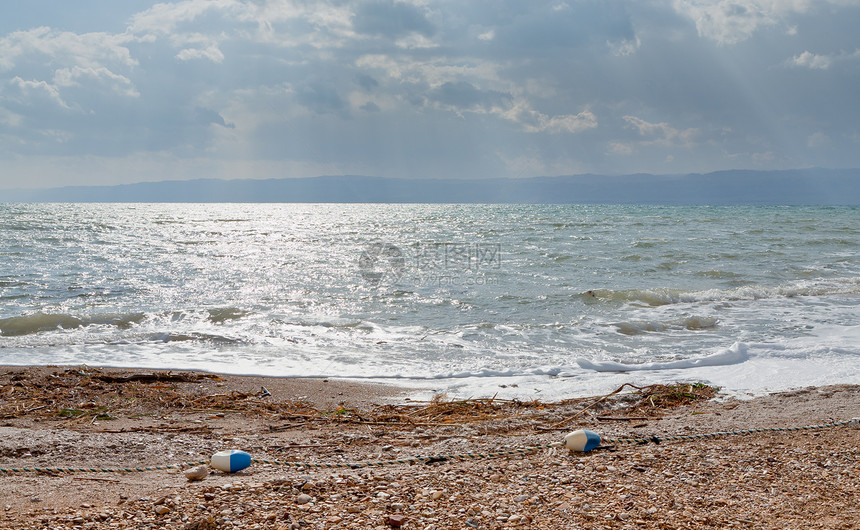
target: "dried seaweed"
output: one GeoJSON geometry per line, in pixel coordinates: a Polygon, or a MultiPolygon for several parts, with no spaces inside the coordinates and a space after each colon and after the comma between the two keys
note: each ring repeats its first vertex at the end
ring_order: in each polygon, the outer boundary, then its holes
{"type": "Polygon", "coordinates": [[[697,382],[693,383],[656,384],[643,387],[636,387],[637,391],[633,394],[637,399],[629,411],[650,412],[680,407],[699,401],[712,399],[720,389],[703,383],[697,382]]]}
{"type": "Polygon", "coordinates": [[[155,411],[173,411],[223,413],[234,412],[275,417],[286,420],[362,423],[380,425],[457,425],[479,422],[490,422],[515,417],[522,419],[543,416],[551,409],[559,409],[566,413],[573,407],[579,411],[549,428],[556,428],[588,411],[606,407],[606,403],[611,397],[613,405],[622,406],[627,415],[646,415],[713,397],[718,389],[699,383],[681,383],[640,387],[628,384],[603,397],[573,399],[551,403],[492,398],[451,400],[441,395],[430,401],[382,405],[368,411],[361,411],[341,405],[334,409],[322,410],[303,400],[274,400],[268,392],[238,392],[211,393],[211,387],[200,383],[221,380],[218,375],[192,372],[154,372],[125,374],[105,373],[96,368],[83,367],[44,374],[11,371],[0,377],[0,418],[15,418],[35,415],[76,423],[86,418],[110,419],[123,415],[130,416],[151,414],[155,411]],[[634,392],[620,394],[628,386],[634,392]]]}

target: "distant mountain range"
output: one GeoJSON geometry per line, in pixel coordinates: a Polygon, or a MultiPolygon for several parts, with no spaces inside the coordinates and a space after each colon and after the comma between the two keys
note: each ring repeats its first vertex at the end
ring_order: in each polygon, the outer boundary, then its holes
{"type": "Polygon", "coordinates": [[[729,204],[793,205],[860,205],[860,169],[804,169],[772,171],[732,170],[702,174],[668,175],[636,174],[620,176],[582,175],[514,179],[504,178],[476,179],[428,179],[386,178],[351,175],[304,178],[218,180],[214,179],[153,182],[111,186],[81,186],[31,190],[0,190],[0,202],[209,202],[390,203],[579,203],[670,204],[722,205],[729,204]]]}

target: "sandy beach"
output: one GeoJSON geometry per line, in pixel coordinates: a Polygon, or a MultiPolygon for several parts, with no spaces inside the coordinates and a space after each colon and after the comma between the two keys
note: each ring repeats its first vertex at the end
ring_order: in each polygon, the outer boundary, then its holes
{"type": "Polygon", "coordinates": [[[856,425],[801,432],[769,432],[682,442],[606,445],[585,454],[552,447],[513,456],[459,460],[450,455],[511,450],[553,443],[577,428],[587,428],[606,437],[645,437],[830,423],[860,416],[860,387],[847,385],[803,389],[742,401],[709,397],[705,389],[686,387],[626,389],[616,394],[551,403],[487,400],[417,402],[409,389],[336,380],[224,376],[204,373],[62,367],[0,367],[0,468],[43,467],[127,468],[207,461],[217,450],[242,449],[256,459],[340,465],[438,455],[433,460],[374,467],[320,469],[256,463],[234,475],[215,471],[199,482],[186,479],[187,468],[136,472],[6,472],[0,481],[0,527],[5,528],[485,528],[856,528],[860,523],[860,430],[856,425]]]}

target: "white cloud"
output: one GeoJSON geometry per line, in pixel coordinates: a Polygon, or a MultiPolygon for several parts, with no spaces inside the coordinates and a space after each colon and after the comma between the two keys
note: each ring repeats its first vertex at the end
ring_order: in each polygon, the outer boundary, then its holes
{"type": "Polygon", "coordinates": [[[622,118],[627,122],[629,127],[635,129],[641,136],[646,137],[645,143],[654,145],[691,147],[695,136],[699,133],[699,129],[695,128],[690,128],[682,130],[676,128],[665,122],[655,123],[648,122],[640,118],[631,115],[627,115],[622,118]]]}
{"type": "Polygon", "coordinates": [[[830,137],[825,133],[821,131],[817,131],[808,137],[807,142],[808,147],[813,148],[817,148],[824,147],[830,144],[830,137]]]}
{"type": "Polygon", "coordinates": [[[0,39],[0,70],[26,71],[30,81],[17,74],[9,83],[18,89],[21,103],[35,103],[39,101],[50,101],[65,109],[78,108],[73,97],[63,98],[63,89],[80,86],[83,78],[100,85],[107,85],[111,91],[127,96],[136,97],[139,93],[129,78],[114,70],[132,70],[139,63],[132,57],[127,45],[133,40],[128,36],[96,32],[80,34],[64,31],[57,31],[47,27],[40,27],[29,30],[14,32],[0,39]]]}
{"type": "Polygon", "coordinates": [[[215,63],[221,63],[224,59],[224,55],[217,46],[212,45],[205,48],[187,48],[179,51],[176,56],[177,59],[185,61],[197,59],[205,59],[215,63]]]}
{"type": "Polygon", "coordinates": [[[574,115],[565,115],[549,116],[533,109],[528,102],[523,99],[518,99],[510,109],[495,109],[495,113],[506,119],[519,124],[525,132],[532,133],[546,132],[553,133],[577,133],[598,127],[597,117],[588,109],[574,115]]]}
{"type": "MultiPolygon", "coordinates": [[[[693,20],[700,36],[714,40],[721,44],[735,44],[745,40],[762,27],[772,26],[786,23],[786,19],[789,15],[807,12],[817,4],[811,0],[674,0],[674,7],[677,12],[693,20]]],[[[827,3],[839,5],[857,5],[856,0],[827,0],[819,3],[827,3]]],[[[797,26],[787,25],[785,31],[792,35],[796,34],[797,26]]]]}
{"type": "Polygon", "coordinates": [[[139,34],[153,33],[158,34],[169,34],[174,33],[178,25],[193,21],[198,17],[211,10],[238,10],[243,6],[237,0],[186,0],[181,2],[167,3],[159,3],[148,9],[134,15],[129,29],[130,33],[139,34]]]}
{"type": "Polygon", "coordinates": [[[760,0],[721,0],[711,1],[675,0],[675,9],[695,22],[699,35],[716,41],[722,44],[734,44],[747,39],[762,25],[774,25],[777,21],[777,14],[766,5],[774,2],[764,2],[760,0]]]}
{"type": "Polygon", "coordinates": [[[41,60],[43,55],[59,63],[94,68],[98,68],[108,64],[128,67],[137,66],[137,61],[131,55],[127,45],[132,39],[125,34],[91,33],[78,34],[72,32],[56,31],[46,27],[40,27],[29,30],[14,32],[0,39],[0,70],[10,70],[23,61],[41,60]]]}
{"type": "Polygon", "coordinates": [[[616,56],[628,56],[633,54],[641,47],[641,42],[638,36],[633,39],[627,39],[615,42],[607,41],[607,45],[609,48],[611,53],[616,56]]]}
{"type": "Polygon", "coordinates": [[[56,86],[43,81],[31,81],[25,80],[17,76],[10,81],[10,85],[18,88],[20,92],[24,95],[26,100],[33,101],[46,100],[51,101],[63,108],[70,109],[71,107],[62,99],[56,86]]]}
{"type": "Polygon", "coordinates": [[[140,93],[135,89],[130,79],[125,76],[114,73],[104,67],[99,68],[75,66],[71,68],[62,68],[55,71],[54,76],[54,82],[56,86],[63,87],[80,86],[80,80],[83,78],[89,78],[101,83],[109,85],[114,92],[131,97],[139,97],[140,93]]]}
{"type": "Polygon", "coordinates": [[[820,55],[812,53],[808,51],[804,51],[804,52],[796,56],[791,60],[794,65],[808,68],[825,70],[829,68],[832,62],[832,57],[825,55],[820,55]]]}
{"type": "Polygon", "coordinates": [[[609,143],[608,148],[608,154],[628,156],[633,154],[634,150],[633,146],[628,143],[614,141],[609,143]]]}
{"type": "Polygon", "coordinates": [[[357,58],[354,63],[357,68],[367,71],[378,70],[392,80],[402,83],[426,84],[431,87],[436,87],[448,82],[470,79],[474,84],[479,84],[488,89],[505,91],[509,91],[509,84],[502,81],[498,73],[499,65],[491,61],[480,61],[473,59],[463,59],[457,60],[447,57],[430,57],[422,60],[414,59],[408,55],[368,54],[357,58]]]}
{"type": "Polygon", "coordinates": [[[484,41],[492,41],[495,37],[495,32],[494,30],[490,30],[485,32],[478,35],[478,39],[484,41]]]}
{"type": "Polygon", "coordinates": [[[12,112],[7,109],[0,107],[0,123],[8,127],[16,127],[21,125],[23,121],[23,117],[19,114],[12,112]]]}
{"type": "MultiPolygon", "coordinates": [[[[541,126],[539,130],[545,130],[552,133],[560,133],[564,132],[573,133],[577,133],[598,127],[598,122],[596,116],[589,110],[585,110],[575,115],[561,115],[549,117],[548,119],[541,115],[540,120],[541,126]]],[[[534,132],[527,128],[526,128],[527,132],[534,132]]]]}
{"type": "Polygon", "coordinates": [[[186,0],[181,2],[158,4],[134,16],[127,31],[141,41],[151,41],[159,37],[166,37],[172,45],[182,49],[175,55],[178,60],[206,59],[216,63],[222,62],[224,57],[219,45],[226,40],[272,44],[282,47],[309,45],[317,49],[342,47],[347,39],[355,36],[351,26],[351,11],[348,5],[330,5],[327,1],[307,2],[287,0],[271,0],[260,2],[253,2],[233,0],[186,0]],[[281,25],[292,21],[303,21],[306,26],[299,31],[285,31],[281,25]],[[200,27],[208,27],[210,32],[205,35],[191,30],[200,27]],[[204,25],[199,21],[203,16],[215,20],[204,25]],[[220,23],[224,30],[220,33],[215,32],[213,28],[220,23]]]}
{"type": "Polygon", "coordinates": [[[438,44],[423,35],[416,33],[412,33],[406,37],[396,40],[395,44],[398,48],[407,49],[426,49],[438,47],[438,44]]]}
{"type": "MultiPolygon", "coordinates": [[[[598,121],[594,113],[588,109],[576,114],[549,115],[535,110],[530,102],[524,97],[524,93],[535,95],[529,88],[534,80],[525,80],[521,83],[514,83],[502,79],[499,73],[500,65],[487,61],[480,62],[462,61],[456,62],[447,58],[419,61],[388,55],[375,54],[363,56],[356,60],[356,66],[367,71],[380,70],[391,79],[400,83],[425,84],[435,89],[448,84],[460,84],[465,79],[471,80],[469,84],[481,86],[481,91],[472,86],[477,92],[508,96],[486,104],[474,105],[457,105],[450,101],[441,102],[437,100],[428,103],[433,106],[452,112],[458,116],[469,113],[494,115],[517,124],[527,133],[578,133],[598,127],[598,121]]],[[[546,83],[538,83],[543,89],[542,95],[555,93],[546,88],[546,83]]]]}
{"type": "Polygon", "coordinates": [[[794,56],[786,61],[787,65],[792,66],[803,67],[811,69],[826,70],[837,64],[843,63],[860,59],[860,49],[857,49],[853,52],[841,52],[837,54],[817,54],[807,51],[805,51],[798,55],[794,56]]]}

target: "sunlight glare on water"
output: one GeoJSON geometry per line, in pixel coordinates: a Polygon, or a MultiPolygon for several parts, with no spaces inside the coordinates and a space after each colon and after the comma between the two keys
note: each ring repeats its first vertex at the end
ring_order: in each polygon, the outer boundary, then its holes
{"type": "Polygon", "coordinates": [[[860,231],[856,208],[805,208],[482,205],[146,204],[0,204],[0,362],[10,364],[86,364],[178,368],[275,375],[364,377],[446,387],[455,392],[488,393],[505,382],[519,381],[520,393],[587,393],[635,373],[637,378],[700,377],[753,392],[781,385],[855,379],[859,351],[855,340],[860,268],[856,245],[860,231]],[[775,362],[793,366],[779,381],[767,376],[775,362]]]}

